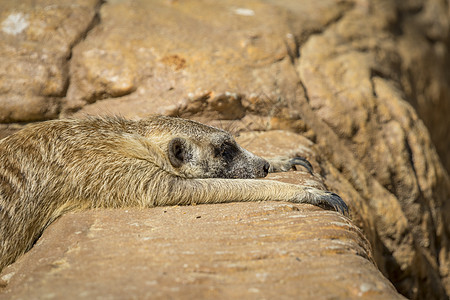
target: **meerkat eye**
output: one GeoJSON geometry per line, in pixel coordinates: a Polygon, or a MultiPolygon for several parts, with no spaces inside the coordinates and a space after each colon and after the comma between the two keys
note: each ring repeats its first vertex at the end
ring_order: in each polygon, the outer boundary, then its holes
{"type": "Polygon", "coordinates": [[[237,147],[233,144],[229,142],[226,142],[222,144],[220,154],[224,159],[224,160],[229,161],[233,160],[237,152],[237,147]]]}

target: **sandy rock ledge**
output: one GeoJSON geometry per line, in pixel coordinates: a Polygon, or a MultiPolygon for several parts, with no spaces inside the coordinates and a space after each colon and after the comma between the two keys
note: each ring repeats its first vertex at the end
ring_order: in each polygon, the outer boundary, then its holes
{"type": "Polygon", "coordinates": [[[1,274],[4,287],[0,299],[93,299],[99,297],[103,299],[135,299],[152,298],[195,299],[204,298],[227,299],[272,299],[279,298],[324,299],[403,299],[373,263],[369,244],[359,229],[346,218],[338,214],[308,205],[294,205],[289,203],[267,202],[263,203],[239,203],[177,207],[165,207],[150,209],[106,210],[90,211],[66,215],[49,227],[34,248],[1,274]]]}

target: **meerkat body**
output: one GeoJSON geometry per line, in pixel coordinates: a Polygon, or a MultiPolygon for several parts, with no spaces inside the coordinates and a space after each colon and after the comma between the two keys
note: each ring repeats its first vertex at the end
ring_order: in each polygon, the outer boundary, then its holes
{"type": "Polygon", "coordinates": [[[32,125],[0,141],[0,270],[29,249],[47,226],[57,218],[68,211],[93,208],[148,207],[171,205],[249,201],[279,200],[328,206],[343,213],[347,212],[347,206],[336,194],[306,187],[273,181],[255,179],[267,176],[268,171],[287,170],[297,163],[309,167],[303,159],[280,160],[272,164],[238,146],[230,134],[222,130],[189,120],[159,116],[155,116],[138,121],[133,121],[120,118],[91,118],[80,120],[55,120],[32,125]]]}

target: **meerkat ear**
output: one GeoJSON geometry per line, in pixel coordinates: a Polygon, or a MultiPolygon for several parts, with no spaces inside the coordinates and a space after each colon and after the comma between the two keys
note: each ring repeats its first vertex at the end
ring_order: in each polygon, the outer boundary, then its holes
{"type": "Polygon", "coordinates": [[[181,167],[184,162],[185,164],[186,154],[186,142],[184,139],[180,138],[176,137],[178,138],[174,138],[169,142],[168,151],[168,156],[171,163],[173,167],[177,168],[181,167]]]}

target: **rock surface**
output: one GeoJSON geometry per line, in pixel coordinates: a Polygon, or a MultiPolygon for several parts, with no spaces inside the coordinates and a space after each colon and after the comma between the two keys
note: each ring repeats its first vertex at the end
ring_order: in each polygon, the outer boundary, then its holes
{"type": "MultiPolygon", "coordinates": [[[[40,0],[31,2],[10,0],[0,3],[0,53],[0,123],[17,123],[66,116],[78,117],[87,114],[119,114],[129,117],[142,117],[152,113],[162,113],[198,119],[239,132],[282,129],[302,134],[309,139],[308,159],[317,160],[315,166],[328,188],[339,193],[351,205],[353,222],[361,228],[371,243],[376,264],[401,293],[412,299],[446,299],[450,293],[450,224],[444,220],[450,220],[450,138],[450,75],[449,36],[450,10],[445,0],[411,0],[394,2],[385,0],[267,1],[190,1],[58,1],[40,0]]],[[[255,152],[265,156],[273,145],[282,146],[281,154],[296,153],[304,139],[298,135],[274,131],[261,137],[256,133],[243,134],[241,141],[255,152]]],[[[20,124],[0,124],[1,136],[21,128],[20,124]]]]}
{"type": "Polygon", "coordinates": [[[327,298],[342,299],[404,299],[395,290],[392,285],[376,268],[370,258],[370,247],[360,230],[345,218],[334,212],[327,212],[309,205],[295,205],[284,203],[267,202],[263,203],[239,203],[146,209],[111,210],[93,211],[66,215],[48,228],[35,247],[16,263],[4,271],[1,277],[10,283],[0,295],[1,299],[55,298],[78,299],[110,298],[159,299],[175,298],[180,299],[273,299],[278,297],[309,299],[327,298]]]}
{"type": "Polygon", "coordinates": [[[97,0],[69,1],[23,1],[7,0],[0,3],[0,64],[0,123],[15,122],[24,122],[49,119],[58,117],[62,100],[66,93],[69,82],[68,71],[68,62],[71,58],[73,45],[79,41],[92,26],[95,19],[96,7],[102,2],[97,0]]]}

